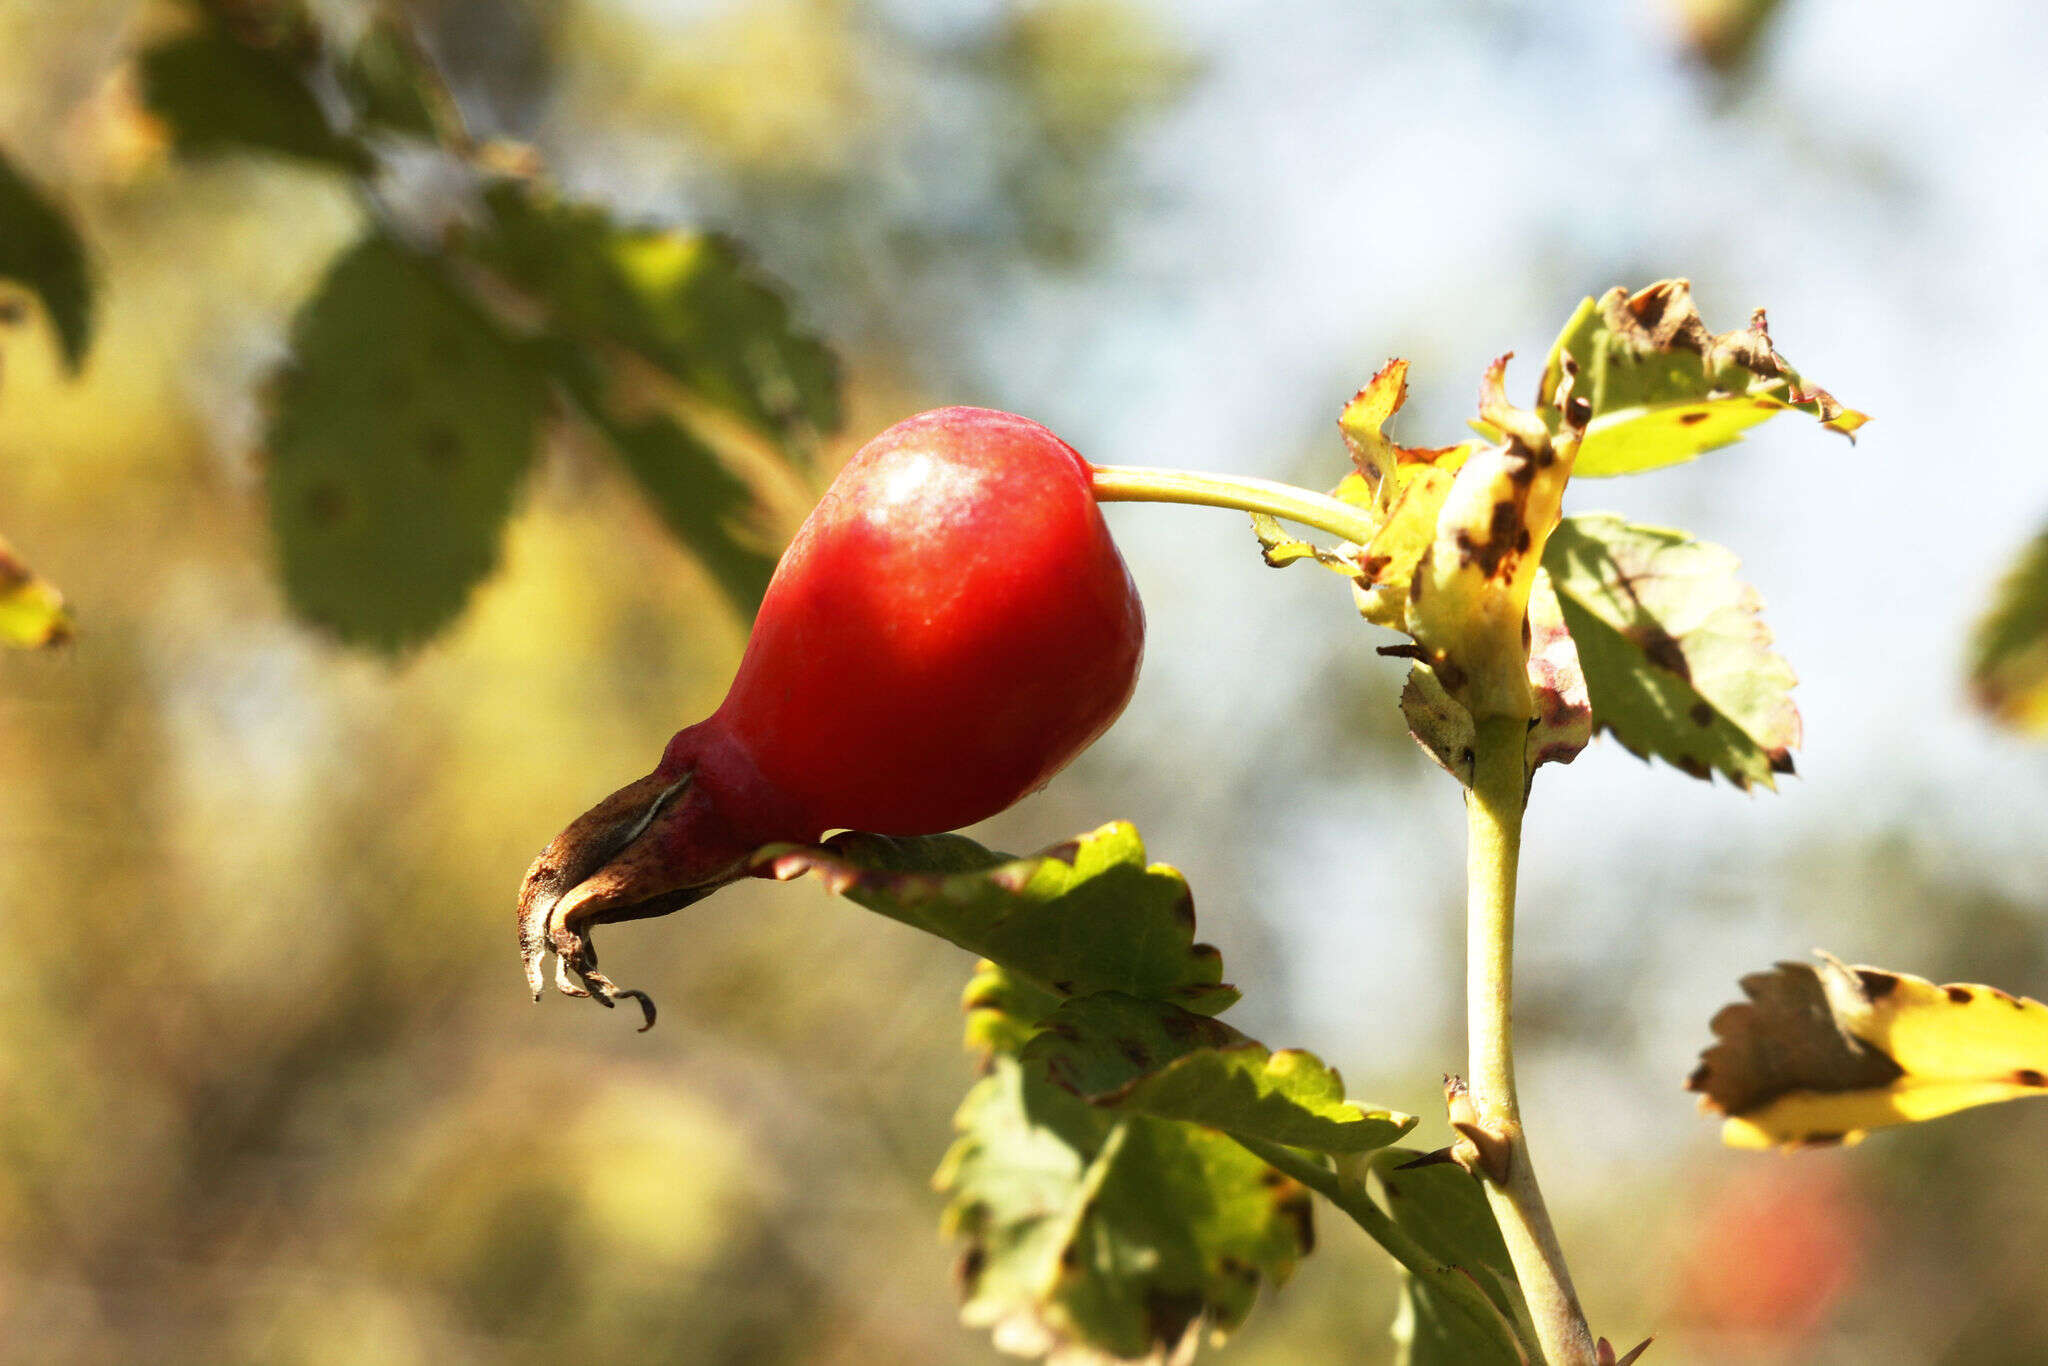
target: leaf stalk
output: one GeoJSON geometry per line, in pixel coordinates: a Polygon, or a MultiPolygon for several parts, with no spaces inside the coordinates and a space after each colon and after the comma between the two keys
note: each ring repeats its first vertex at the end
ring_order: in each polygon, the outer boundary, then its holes
{"type": "Polygon", "coordinates": [[[1130,501],[1202,505],[1265,514],[1304,525],[1361,545],[1369,542],[1379,529],[1365,511],[1336,498],[1280,482],[1254,477],[1156,468],[1121,466],[1093,466],[1092,487],[1096,500],[1104,502],[1130,501]]]}

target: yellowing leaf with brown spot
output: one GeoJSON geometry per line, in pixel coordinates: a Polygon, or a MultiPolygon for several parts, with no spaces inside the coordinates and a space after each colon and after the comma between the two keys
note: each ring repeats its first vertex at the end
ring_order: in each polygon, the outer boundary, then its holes
{"type": "Polygon", "coordinates": [[[59,645],[69,640],[73,629],[60,592],[22,563],[4,539],[0,539],[0,644],[30,649],[59,645]]]}
{"type": "Polygon", "coordinates": [[[1663,280],[1632,294],[1618,286],[1597,299],[1585,298],[1554,344],[1539,391],[1539,405],[1554,419],[1558,392],[1569,371],[1573,376],[1571,394],[1590,403],[1590,421],[1580,448],[1576,472],[1587,478],[1631,474],[1685,461],[1740,440],[1746,430],[1794,407],[1815,417],[1826,427],[1850,436],[1869,419],[1805,380],[1773,347],[1763,309],[1755,310],[1747,327],[1720,334],[1709,332],[1692,299],[1688,280],[1663,280]]]}
{"type": "Polygon", "coordinates": [[[1867,967],[1850,967],[1823,953],[1819,966],[1787,962],[1741,981],[1749,1001],[1723,1008],[1711,1025],[1719,1040],[1705,1052],[1687,1087],[1701,1093],[1701,1109],[1726,1115],[1722,1139],[1733,1147],[1767,1148],[1858,1141],[1868,1129],[1937,1118],[1969,1107],[2048,1094],[2048,1005],[1976,983],[1939,985],[1920,977],[1867,967]]]}

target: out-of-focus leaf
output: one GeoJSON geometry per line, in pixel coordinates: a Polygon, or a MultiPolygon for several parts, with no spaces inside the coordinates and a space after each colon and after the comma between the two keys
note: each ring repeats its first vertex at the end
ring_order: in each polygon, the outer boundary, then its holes
{"type": "Polygon", "coordinates": [[[1869,418],[1842,405],[1824,390],[1809,384],[1774,350],[1763,310],[1756,310],[1747,328],[1718,335],[1708,332],[1684,280],[1664,280],[1632,294],[1618,287],[1582,303],[1553,346],[1539,390],[1539,404],[1554,421],[1556,398],[1568,372],[1573,372],[1571,397],[1589,402],[1591,417],[1577,457],[1576,474],[1595,477],[1636,473],[1684,461],[1741,439],[1744,431],[1791,407],[1813,415],[1829,428],[1851,436],[1869,418]]]}
{"type": "Polygon", "coordinates": [[[2048,734],[2048,531],[2029,544],[2005,574],[1991,608],[1977,626],[1971,644],[1970,677],[1976,703],[2004,724],[2034,735],[2048,734]]]}
{"type": "Polygon", "coordinates": [[[409,23],[393,14],[380,13],[374,17],[335,74],[363,124],[379,130],[439,141],[460,131],[460,121],[440,77],[420,47],[409,23]]]}
{"type": "Polygon", "coordinates": [[[1109,992],[1071,999],[1054,1012],[1021,1055],[1023,1063],[1096,1107],[1196,1123],[1239,1135],[1327,1153],[1356,1153],[1386,1146],[1414,1125],[1415,1117],[1347,1102],[1339,1074],[1302,1049],[1273,1052],[1221,1021],[1187,1012],[1170,1003],[1109,992]]]}
{"type": "MultiPolygon", "coordinates": [[[[1070,1366],[1184,1362],[1204,1330],[1218,1337],[1242,1323],[1263,1280],[1278,1286],[1314,1244],[1309,1194],[1220,1133],[1194,1125],[1096,1110],[999,1050],[955,1117],[959,1135],[934,1180],[949,1200],[944,1224],[965,1244],[959,1264],[964,1323],[992,1329],[998,1347],[1070,1366]]],[[[1036,1027],[1004,1008],[1049,1005],[1051,997],[986,967],[970,992],[970,1043],[1028,1041],[1036,1027]]]]}
{"type": "Polygon", "coordinates": [[[1237,991],[1221,982],[1221,956],[1212,946],[1195,943],[1192,895],[1177,869],[1148,862],[1135,828],[1118,821],[1026,859],[995,854],[960,836],[897,838],[857,833],[841,834],[813,847],[772,846],[756,856],[756,873],[784,880],[815,873],[828,889],[878,913],[946,939],[1061,997],[1108,991],[1172,1002],[1200,1015],[1215,1015],[1237,999],[1237,991]]]}
{"type": "Polygon", "coordinates": [[[1754,591],[1734,576],[1739,561],[1725,549],[1672,530],[1633,525],[1607,514],[1568,516],[1550,541],[1545,560],[1584,673],[1595,729],[1606,729],[1640,758],[1660,757],[1698,779],[1718,772],[1746,791],[1754,782],[1773,788],[1775,775],[1793,772],[1791,752],[1800,740],[1800,720],[1789,693],[1797,679],[1775,652],[1754,591]]]}
{"type": "Polygon", "coordinates": [[[170,127],[178,150],[189,155],[259,151],[297,158],[359,174],[373,170],[375,160],[359,141],[336,131],[306,80],[317,50],[310,28],[301,23],[233,24],[204,5],[194,28],[146,48],[138,58],[145,104],[170,127]]]}
{"type": "Polygon", "coordinates": [[[55,334],[65,366],[75,374],[82,363],[91,335],[91,279],[82,242],[68,219],[0,154],[0,279],[18,281],[38,298],[55,334]]]}
{"type": "MultiPolygon", "coordinates": [[[[1532,638],[1528,666],[1536,712],[1528,737],[1528,766],[1531,774],[1544,763],[1570,763],[1592,738],[1592,713],[1580,661],[1547,572],[1539,568],[1530,596],[1528,616],[1532,638]]],[[[1402,710],[1413,737],[1447,771],[1469,788],[1472,781],[1476,730],[1468,712],[1446,693],[1430,665],[1416,664],[1401,694],[1402,710]]]]}
{"type": "Polygon", "coordinates": [[[583,344],[629,347],[677,381],[698,399],[732,414],[776,442],[790,458],[803,458],[818,434],[835,430],[841,420],[836,357],[819,339],[795,326],[783,295],[747,266],[735,245],[723,237],[618,225],[601,208],[542,199],[525,184],[505,182],[490,189],[491,227],[471,245],[476,260],[511,287],[541,304],[555,333],[583,344]]]}
{"type": "Polygon", "coordinates": [[[1406,1149],[1389,1149],[1372,1156],[1371,1163],[1391,1218],[1443,1267],[1440,1277],[1460,1277],[1477,1286],[1497,1312],[1486,1316],[1466,1297],[1444,1293],[1440,1281],[1404,1272],[1405,1299],[1394,1327],[1401,1366],[1523,1366],[1528,1360],[1517,1341],[1517,1333],[1527,1334],[1528,1313],[1504,1242],[1478,1179],[1453,1162],[1399,1169],[1423,1155],[1406,1149]]]}
{"type": "Polygon", "coordinates": [[[1689,51],[1702,63],[1723,76],[1736,74],[1751,60],[1771,19],[1781,9],[1781,0],[1670,0],[1689,51]]]}
{"type": "Polygon", "coordinates": [[[4,538],[0,538],[0,645],[31,649],[60,645],[71,638],[72,624],[59,592],[22,562],[4,538]]]}
{"type": "Polygon", "coordinates": [[[747,534],[760,515],[752,488],[727,468],[710,446],[660,408],[643,405],[639,411],[612,398],[604,381],[593,375],[588,354],[558,349],[558,371],[581,408],[630,471],[667,526],[711,574],[737,612],[749,619],[756,613],[779,556],[764,534],[747,534]]]}
{"type": "Polygon", "coordinates": [[[1819,966],[1790,962],[1741,979],[1748,1001],[1727,1006],[1711,1022],[1718,1041],[1706,1050],[1687,1087],[1701,1093],[1701,1109],[1724,1114],[1723,1140],[1732,1146],[1764,1148],[1855,1141],[1872,1128],[1935,1118],[1978,1105],[2048,1094],[2048,1005],[1978,984],[1937,984],[1919,977],[1868,967],[1850,967],[1823,953],[1819,966]]]}
{"type": "Polygon", "coordinates": [[[293,358],[279,379],[268,441],[271,514],[289,600],[300,615],[351,642],[395,652],[431,636],[451,620],[492,566],[520,479],[529,466],[548,399],[547,376],[530,348],[505,337],[442,273],[438,262],[374,234],[345,252],[293,324],[293,358]]]}

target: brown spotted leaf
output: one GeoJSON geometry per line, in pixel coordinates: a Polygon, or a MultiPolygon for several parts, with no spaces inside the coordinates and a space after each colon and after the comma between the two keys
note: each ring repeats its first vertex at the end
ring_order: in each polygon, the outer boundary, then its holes
{"type": "Polygon", "coordinates": [[[963,1322],[991,1330],[998,1348],[1068,1366],[1185,1362],[1202,1336],[1220,1337],[1242,1322],[1263,1284],[1281,1285],[1314,1243],[1309,1195],[1221,1133],[1200,1126],[1094,1108],[1013,1056],[1039,1033],[1034,1014],[1051,1009],[1055,998],[986,964],[968,991],[970,1043],[988,1055],[986,1071],[956,1114],[957,1138],[933,1180],[947,1199],[945,1230],[964,1244],[959,1264],[963,1322]]]}
{"type": "MultiPolygon", "coordinates": [[[[1536,710],[1528,736],[1527,763],[1531,775],[1544,763],[1570,763],[1592,738],[1592,715],[1578,655],[1546,571],[1539,568],[1528,603],[1531,640],[1528,668],[1536,710]]],[[[1428,664],[1416,663],[1401,695],[1401,706],[1412,736],[1436,762],[1469,788],[1472,780],[1475,728],[1469,714],[1445,691],[1428,664]]]]}
{"type": "Polygon", "coordinates": [[[1415,1125],[1415,1117],[1347,1101],[1339,1074],[1302,1049],[1273,1051],[1218,1020],[1190,1013],[1168,1002],[1143,1000],[1109,991],[1071,999],[1044,1021],[1042,1030],[1020,1054],[1025,1064],[1095,1107],[1190,1122],[1245,1137],[1326,1153],[1356,1153],[1386,1146],[1415,1125]]]}
{"type": "Polygon", "coordinates": [[[1114,990],[1138,997],[1171,1001],[1197,1014],[1214,1015],[1237,999],[1237,991],[1221,982],[1221,957],[1213,947],[1195,942],[1192,894],[1179,871],[1147,862],[1141,837],[1129,823],[1116,822],[1025,859],[996,854],[958,835],[903,839],[858,833],[835,836],[818,847],[771,846],[756,856],[756,874],[786,880],[806,874],[818,875],[828,889],[871,910],[950,941],[1061,997],[1114,990]]]}
{"type": "Polygon", "coordinates": [[[1741,979],[1748,1001],[1725,1007],[1711,1023],[1718,1041],[1706,1050],[1687,1087],[1701,1093],[1701,1109],[1726,1116],[1722,1138],[1733,1147],[1789,1147],[1857,1140],[1869,1129],[1935,1118],[1978,1105],[2048,1094],[2048,1005],[1975,983],[1938,985],[1922,978],[1868,967],[1850,967],[1823,953],[1818,966],[1791,962],[1741,979]]]}
{"type": "Polygon", "coordinates": [[[0,645],[31,649],[60,645],[70,639],[73,627],[60,593],[19,559],[5,539],[0,537],[0,645]]]}
{"type": "Polygon", "coordinates": [[[1747,327],[1717,335],[1708,330],[1693,301],[1687,280],[1664,280],[1632,294],[1618,287],[1582,303],[1554,344],[1539,390],[1539,407],[1554,426],[1562,422],[1560,387],[1571,378],[1571,396],[1587,402],[1590,419],[1578,454],[1577,473],[1588,478],[1636,473],[1684,461],[1740,440],[1745,431],[1790,408],[1809,413],[1828,428],[1850,436],[1869,419],[1808,382],[1778,354],[1768,334],[1764,311],[1757,309],[1747,327]]]}
{"type": "Polygon", "coordinates": [[[1552,537],[1544,558],[1583,670],[1595,728],[1609,731],[1635,755],[1661,758],[1697,778],[1720,773],[1741,788],[1775,786],[1775,775],[1792,772],[1791,750],[1800,742],[1800,721],[1790,695],[1796,676],[1772,649],[1756,592],[1736,578],[1737,558],[1724,549],[1671,530],[1634,525],[1606,513],[1569,516],[1552,537]]]}
{"type": "Polygon", "coordinates": [[[2048,735],[2048,532],[2043,532],[2028,545],[2003,578],[1991,608],[1977,625],[1970,647],[1970,679],[1975,702],[1999,721],[2031,735],[2048,735]]]}

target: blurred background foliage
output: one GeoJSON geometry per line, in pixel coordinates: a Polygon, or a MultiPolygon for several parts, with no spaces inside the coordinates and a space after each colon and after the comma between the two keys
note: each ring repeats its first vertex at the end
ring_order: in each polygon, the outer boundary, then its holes
{"type": "MultiPolygon", "coordinates": [[[[1535,353],[1583,293],[1690,272],[1714,318],[1767,302],[1790,350],[1880,418],[1853,455],[1780,447],[1773,436],[1625,492],[1573,491],[1736,546],[1805,685],[1806,779],[1775,799],[1690,790],[1604,746],[1537,788],[1525,914],[1524,1088],[1583,1291],[1602,1332],[1658,1331],[1655,1361],[2027,1363],[2048,1357],[2039,1114],[2006,1106],[1788,1161],[1720,1151],[1678,1087],[1737,975],[1814,945],[1928,975],[2048,994],[2043,759],[1967,714],[1960,671],[1967,626],[2044,500],[2019,411],[2045,347],[2010,306],[2047,266],[2025,209],[2048,193],[2023,139],[2048,113],[2034,70],[2048,21],[1819,0],[1235,6],[1107,0],[415,0],[395,8],[321,0],[309,21],[345,39],[304,100],[272,88],[252,124],[191,44],[194,22],[260,23],[272,5],[0,0],[0,157],[78,230],[94,292],[90,312],[0,283],[0,534],[72,604],[78,639],[62,652],[0,653],[0,904],[13,954],[0,1031],[0,1355],[42,1362],[628,1361],[857,1364],[998,1359],[957,1325],[929,1182],[970,1069],[956,1049],[963,955],[799,887],[747,887],[607,945],[665,1009],[644,1039],[612,1014],[523,998],[510,907],[525,862],[569,815],[651,764],[666,733],[717,703],[744,638],[745,585],[859,437],[921,406],[964,400],[1030,411],[1101,460],[1228,467],[1330,483],[1338,404],[1391,351],[1418,363],[1405,440],[1448,439],[1482,363],[1509,341],[1535,353]],[[512,372],[448,414],[514,452],[450,598],[415,621],[322,613],[271,493],[296,470],[350,472],[434,431],[368,362],[451,376],[405,312],[301,313],[367,232],[440,262],[466,325],[512,338],[512,372]],[[633,258],[651,242],[706,252],[730,298],[787,298],[768,333],[830,340],[840,382],[797,430],[700,367],[644,291],[593,320],[570,316],[539,266],[633,258]],[[374,430],[358,448],[278,439],[320,372],[286,357],[325,328],[346,382],[316,398],[374,430]],[[564,232],[514,267],[486,183],[564,232]],[[171,97],[284,145],[193,134],[149,110],[171,97]],[[1970,444],[1971,476],[1907,479],[1901,454],[1970,444]],[[446,73],[446,96],[411,85],[397,17],[446,73]],[[1981,382],[1929,393],[1927,350],[1981,382]]],[[[1259,1034],[1317,1047],[1362,1095],[1436,1119],[1435,1073],[1457,1066],[1456,798],[1399,731],[1392,669],[1315,576],[1268,579],[1235,520],[1165,510],[1117,519],[1154,623],[1148,678],[1126,722],[1055,787],[982,834],[1027,849],[1126,814],[1189,876],[1259,1034]]],[[[1328,1218],[1323,1247],[1226,1352],[1245,1364],[1376,1359],[1396,1285],[1378,1252],[1328,1218]]]]}

